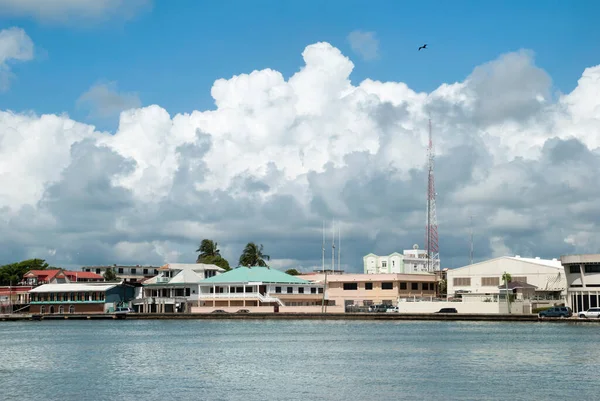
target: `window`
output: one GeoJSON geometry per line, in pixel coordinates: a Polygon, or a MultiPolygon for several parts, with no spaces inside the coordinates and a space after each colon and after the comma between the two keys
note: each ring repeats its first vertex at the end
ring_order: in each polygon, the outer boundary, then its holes
{"type": "MultiPolygon", "coordinates": [[[[318,288],[318,293],[321,294],[323,293],[323,288],[321,287],[322,288],[318,288]]],[[[330,305],[329,303],[328,305],[330,305]]]]}
{"type": "Polygon", "coordinates": [[[385,268],[387,267],[387,261],[382,261],[382,267],[385,268]]]}
{"type": "Polygon", "coordinates": [[[414,290],[418,290],[418,283],[411,283],[411,289],[414,290]]]}
{"type": "Polygon", "coordinates": [[[136,268],[132,268],[131,271],[131,273],[132,275],[136,274],[136,268]]]}
{"type": "Polygon", "coordinates": [[[101,273],[101,269],[97,268],[99,269],[96,269],[96,274],[100,274],[101,273]]]}
{"type": "Polygon", "coordinates": [[[191,289],[189,288],[185,288],[185,296],[188,297],[191,295],[191,289]]]}
{"type": "Polygon", "coordinates": [[[84,270],[87,272],[91,272],[91,269],[88,268],[84,270]]]}
{"type": "Polygon", "coordinates": [[[482,277],[482,286],[496,287],[499,286],[500,282],[500,278],[498,277],[482,277]]]}
{"type": "Polygon", "coordinates": [[[395,266],[395,262],[396,261],[392,260],[392,267],[395,266]]]}
{"type": "Polygon", "coordinates": [[[568,268],[570,269],[570,273],[574,274],[576,273],[580,273],[580,267],[576,265],[572,265],[568,268]]]}
{"type": "Polygon", "coordinates": [[[343,289],[346,290],[357,290],[358,288],[358,283],[343,283],[343,289]]]}
{"type": "Polygon", "coordinates": [[[154,275],[158,275],[158,269],[154,269],[154,275]]]}
{"type": "Polygon", "coordinates": [[[584,272],[587,273],[600,273],[600,265],[585,265],[584,268],[584,272]]]}
{"type": "Polygon", "coordinates": [[[69,308],[69,314],[71,314],[75,313],[75,309],[74,305],[70,305],[69,308]]]}
{"type": "Polygon", "coordinates": [[[299,287],[298,289],[298,293],[301,294],[305,293],[304,292],[304,287],[299,287]]]}
{"type": "Polygon", "coordinates": [[[119,274],[123,274],[124,271],[123,268],[118,268],[118,272],[119,274]]]}
{"type": "Polygon", "coordinates": [[[405,282],[401,282],[400,285],[400,290],[407,290],[407,283],[405,282]]]}
{"type": "Polygon", "coordinates": [[[455,277],[457,278],[453,278],[453,285],[456,286],[470,286],[471,284],[471,279],[467,277],[465,278],[466,277],[460,278],[462,277],[455,277]]]}
{"type": "Polygon", "coordinates": [[[393,288],[393,282],[382,282],[382,290],[392,290],[393,288]]]}
{"type": "Polygon", "coordinates": [[[287,287],[287,292],[288,294],[292,294],[293,292],[293,287],[287,287]]]}
{"type": "Polygon", "coordinates": [[[314,287],[312,287],[311,290],[311,294],[315,294],[317,293],[317,289],[314,287]]]}
{"type": "Polygon", "coordinates": [[[368,282],[366,283],[365,284],[365,290],[372,290],[373,288],[373,284],[372,282],[368,282]]]}
{"type": "Polygon", "coordinates": [[[143,269],[143,274],[146,275],[148,275],[148,269],[146,268],[143,269]]]}
{"type": "Polygon", "coordinates": [[[514,276],[516,277],[512,277],[511,281],[516,282],[527,283],[527,277],[525,276],[514,276]]]}
{"type": "Polygon", "coordinates": [[[281,293],[281,287],[275,287],[275,293],[281,293]]]}

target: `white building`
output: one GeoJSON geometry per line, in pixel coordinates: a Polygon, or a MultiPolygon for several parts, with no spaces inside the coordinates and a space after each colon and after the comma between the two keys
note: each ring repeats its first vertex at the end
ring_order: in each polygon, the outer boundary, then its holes
{"type": "Polygon", "coordinates": [[[213,277],[226,271],[217,265],[200,263],[188,264],[171,263],[163,266],[157,269],[159,275],[143,281],[143,290],[132,303],[136,312],[145,313],[163,313],[186,312],[190,310],[191,305],[197,305],[200,293],[199,284],[202,280],[213,277]]]}
{"type": "Polygon", "coordinates": [[[408,250],[404,250],[402,254],[395,252],[389,255],[381,256],[371,253],[363,257],[364,271],[365,274],[387,274],[391,273],[400,274],[421,274],[435,271],[434,266],[428,266],[427,250],[419,250],[418,246],[414,244],[413,249],[408,250]]]}
{"type": "Polygon", "coordinates": [[[458,295],[470,297],[474,295],[491,296],[497,296],[502,291],[498,288],[504,283],[502,277],[505,272],[511,275],[511,281],[535,286],[533,290],[532,300],[562,300],[566,294],[566,279],[564,269],[557,259],[548,260],[537,258],[523,258],[518,255],[514,257],[506,256],[493,259],[458,268],[447,270],[447,296],[454,296],[458,295]]]}
{"type": "Polygon", "coordinates": [[[157,275],[159,267],[157,266],[145,265],[119,265],[115,264],[113,265],[91,266],[84,266],[80,269],[84,272],[92,272],[103,276],[106,272],[109,269],[113,270],[117,277],[128,282],[140,282],[146,279],[157,275]]]}
{"type": "Polygon", "coordinates": [[[582,254],[578,255],[569,255],[561,256],[560,260],[565,270],[567,285],[567,305],[571,307],[574,314],[591,308],[600,306],[600,254],[582,254]]]}

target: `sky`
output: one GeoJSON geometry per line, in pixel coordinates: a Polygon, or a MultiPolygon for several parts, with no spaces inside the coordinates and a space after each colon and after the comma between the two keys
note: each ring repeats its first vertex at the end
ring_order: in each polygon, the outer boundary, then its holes
{"type": "Polygon", "coordinates": [[[263,243],[274,267],[308,271],[321,265],[322,222],[337,219],[342,238],[342,267],[348,271],[362,271],[362,257],[368,253],[385,254],[423,245],[425,232],[427,120],[431,117],[436,151],[435,173],[442,268],[468,264],[470,219],[473,215],[475,260],[515,254],[551,258],[567,253],[600,252],[600,212],[598,180],[600,163],[600,27],[594,16],[600,14],[600,3],[593,1],[456,1],[213,2],[142,0],[56,0],[0,0],[0,243],[0,265],[35,256],[67,268],[93,264],[157,264],[194,261],[197,246],[203,238],[214,239],[234,266],[246,242],[263,243]]]}

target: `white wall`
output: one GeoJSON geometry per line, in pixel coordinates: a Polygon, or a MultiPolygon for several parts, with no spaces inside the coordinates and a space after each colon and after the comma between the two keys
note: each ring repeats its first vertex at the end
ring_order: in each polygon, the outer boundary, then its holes
{"type": "Polygon", "coordinates": [[[561,267],[552,267],[529,262],[525,259],[519,260],[507,257],[503,257],[489,260],[464,267],[455,269],[449,269],[447,272],[447,294],[452,295],[458,290],[467,290],[473,293],[484,293],[496,294],[500,292],[497,286],[482,286],[482,277],[499,277],[499,284],[503,283],[501,278],[505,271],[513,277],[527,277],[527,283],[537,286],[539,290],[547,289],[549,291],[559,288],[566,288],[566,281],[564,269],[561,267]],[[454,278],[464,278],[466,277],[470,278],[471,282],[470,286],[454,286],[454,278]]]}

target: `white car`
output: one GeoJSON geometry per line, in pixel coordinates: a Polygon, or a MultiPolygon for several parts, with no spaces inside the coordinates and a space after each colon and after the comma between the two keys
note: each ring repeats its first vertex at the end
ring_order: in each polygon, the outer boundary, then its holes
{"type": "Polygon", "coordinates": [[[578,313],[579,318],[600,318],[600,308],[596,307],[597,308],[591,308],[586,311],[579,312],[579,315],[578,313]]]}
{"type": "Polygon", "coordinates": [[[399,313],[399,308],[396,306],[391,306],[393,307],[389,307],[386,309],[386,313],[399,313]]]}

